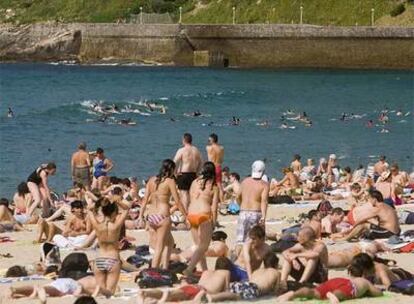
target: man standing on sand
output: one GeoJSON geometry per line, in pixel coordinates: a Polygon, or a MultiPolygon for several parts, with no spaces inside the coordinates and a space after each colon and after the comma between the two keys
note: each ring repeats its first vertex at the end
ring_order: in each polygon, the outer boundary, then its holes
{"type": "Polygon", "coordinates": [[[178,150],[174,158],[174,162],[176,163],[177,173],[177,185],[180,192],[180,198],[183,204],[185,209],[187,210],[189,203],[189,190],[193,181],[196,179],[198,173],[201,169],[202,165],[202,157],[200,151],[196,147],[192,145],[192,135],[188,133],[184,133],[182,141],[183,147],[178,150]]]}
{"type": "Polygon", "coordinates": [[[252,172],[250,177],[244,179],[241,185],[241,191],[237,200],[241,204],[240,208],[240,212],[237,225],[237,244],[239,248],[246,240],[251,228],[259,224],[264,226],[267,212],[269,191],[269,185],[262,180],[265,170],[265,165],[263,161],[257,160],[252,165],[252,172]]]}
{"type": "Polygon", "coordinates": [[[208,160],[214,163],[216,170],[216,183],[219,189],[219,194],[220,202],[224,202],[224,192],[222,182],[222,165],[224,157],[224,147],[218,144],[218,136],[213,133],[209,136],[208,140],[208,144],[206,147],[207,154],[208,156],[208,160]]]}
{"type": "Polygon", "coordinates": [[[86,143],[81,142],[78,146],[78,151],[74,152],[71,159],[71,168],[72,178],[73,182],[79,183],[85,186],[86,189],[89,189],[91,181],[90,176],[91,161],[90,160],[89,154],[86,150],[86,143]]]}

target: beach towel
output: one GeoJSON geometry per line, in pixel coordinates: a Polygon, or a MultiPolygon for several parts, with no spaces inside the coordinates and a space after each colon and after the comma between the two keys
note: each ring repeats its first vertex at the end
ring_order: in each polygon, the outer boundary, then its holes
{"type": "Polygon", "coordinates": [[[171,272],[172,271],[156,268],[149,268],[141,271],[137,277],[136,282],[140,288],[156,288],[166,286],[172,287],[174,283],[177,283],[178,281],[177,275],[171,272]]]}

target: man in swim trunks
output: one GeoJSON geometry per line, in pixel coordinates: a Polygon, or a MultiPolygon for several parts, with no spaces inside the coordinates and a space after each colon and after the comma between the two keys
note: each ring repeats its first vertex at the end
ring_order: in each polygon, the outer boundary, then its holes
{"type": "Polygon", "coordinates": [[[289,275],[291,275],[294,279],[300,283],[321,283],[327,280],[328,276],[327,263],[328,265],[328,251],[326,245],[321,241],[317,241],[316,238],[315,231],[309,227],[303,227],[298,234],[298,243],[292,247],[283,252],[284,262],[282,266],[282,270],[281,281],[285,286],[289,275]]]}
{"type": "Polygon", "coordinates": [[[139,291],[137,297],[137,304],[144,304],[144,301],[149,298],[161,301],[156,303],[163,303],[167,301],[186,301],[199,299],[206,294],[217,294],[225,291],[228,289],[230,280],[230,273],[231,261],[225,257],[221,257],[216,260],[215,270],[208,270],[204,271],[197,285],[184,285],[173,290],[147,289],[139,291]]]}
{"type": "Polygon", "coordinates": [[[189,202],[189,190],[193,181],[196,179],[198,173],[201,169],[203,163],[201,153],[196,147],[192,145],[192,135],[188,133],[184,133],[182,141],[183,147],[178,150],[174,158],[174,162],[176,163],[177,173],[177,185],[180,192],[180,197],[185,209],[187,210],[189,202]]]}
{"type": "Polygon", "coordinates": [[[277,298],[276,302],[284,302],[293,300],[297,298],[316,299],[323,300],[328,299],[332,303],[338,303],[342,300],[346,300],[360,298],[367,296],[378,297],[383,295],[382,291],[377,288],[367,280],[363,278],[353,278],[349,279],[345,278],[333,278],[321,284],[315,288],[311,288],[305,287],[301,288],[296,291],[290,291],[277,298]]]}
{"type": "Polygon", "coordinates": [[[242,181],[240,194],[237,200],[240,204],[240,212],[237,225],[237,242],[238,250],[240,250],[241,245],[246,241],[248,234],[251,228],[259,224],[264,226],[267,212],[269,191],[269,184],[262,180],[265,170],[265,165],[263,161],[257,160],[252,165],[252,172],[251,177],[246,178],[242,181]]]}
{"type": "Polygon", "coordinates": [[[90,183],[91,183],[90,176],[91,161],[90,160],[89,154],[86,150],[86,144],[81,142],[78,146],[78,151],[74,152],[72,156],[71,163],[72,180],[77,183],[84,185],[86,189],[89,189],[90,183]]]}
{"type": "Polygon", "coordinates": [[[278,259],[274,253],[268,252],[263,259],[264,268],[260,268],[254,271],[249,281],[230,283],[230,291],[212,295],[206,295],[209,302],[233,301],[244,300],[251,300],[265,295],[278,293],[280,285],[280,273],[277,269],[278,259]]]}
{"type": "Polygon", "coordinates": [[[270,246],[265,243],[265,232],[263,226],[257,225],[250,229],[248,235],[248,239],[244,243],[241,251],[232,266],[231,271],[231,281],[234,282],[246,281],[252,278],[252,273],[260,267],[262,263],[264,258],[271,250],[270,246]]]}
{"type": "Polygon", "coordinates": [[[401,230],[400,229],[397,213],[395,209],[384,203],[382,194],[376,190],[371,190],[369,193],[369,202],[373,208],[368,209],[364,216],[355,221],[354,227],[348,235],[338,240],[350,240],[359,237],[364,234],[366,239],[383,239],[388,238],[394,235],[399,235],[401,230]],[[371,220],[378,220],[374,225],[371,220]]]}
{"type": "Polygon", "coordinates": [[[220,197],[220,202],[224,202],[224,192],[222,182],[222,165],[224,157],[224,147],[218,144],[218,137],[215,133],[211,133],[208,139],[208,144],[206,148],[207,153],[208,157],[208,160],[214,163],[216,170],[216,183],[219,189],[220,197]]]}
{"type": "Polygon", "coordinates": [[[389,165],[386,161],[386,156],[380,156],[379,160],[374,166],[374,182],[376,182],[383,172],[387,171],[389,167],[389,165]]]}

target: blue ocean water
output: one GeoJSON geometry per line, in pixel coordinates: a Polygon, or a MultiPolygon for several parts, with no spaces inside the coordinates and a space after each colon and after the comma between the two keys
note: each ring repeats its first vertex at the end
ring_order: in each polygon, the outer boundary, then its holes
{"type": "Polygon", "coordinates": [[[254,70],[111,66],[77,66],[38,64],[0,64],[0,196],[11,196],[19,182],[24,180],[41,163],[54,160],[58,166],[57,175],[49,180],[52,187],[61,192],[71,185],[69,169],[71,155],[79,142],[85,141],[91,150],[102,146],[115,164],[113,174],[119,176],[136,176],[141,180],[157,172],[161,159],[172,158],[181,141],[183,132],[192,132],[195,143],[204,153],[208,135],[215,131],[226,150],[225,164],[242,175],[249,174],[250,164],[257,159],[266,159],[269,176],[281,176],[280,169],[291,160],[293,154],[300,153],[303,159],[325,157],[334,152],[339,156],[341,165],[354,167],[374,161],[379,154],[386,154],[391,161],[396,161],[406,170],[412,170],[414,145],[414,71],[294,70],[254,70]],[[166,114],[151,113],[149,117],[133,113],[113,114],[115,119],[130,118],[137,122],[136,126],[127,127],[116,124],[93,122],[99,117],[89,109],[92,103],[101,101],[104,105],[117,104],[121,109],[128,105],[146,111],[137,104],[145,101],[160,103],[168,107],[166,114]],[[280,129],[280,116],[289,109],[306,113],[313,120],[312,128],[290,120],[286,122],[296,129],[280,129]],[[390,121],[386,127],[389,133],[381,133],[382,126],[365,127],[370,118],[377,124],[380,111],[388,107],[390,121]],[[356,114],[358,118],[346,121],[339,120],[343,112],[356,114]],[[198,110],[206,115],[200,117],[188,117],[182,114],[198,110]],[[228,125],[233,116],[240,118],[240,126],[228,125]],[[7,107],[12,107],[16,118],[7,118],[7,107]],[[270,127],[256,125],[269,120],[270,127]],[[404,116],[397,116],[395,110],[401,110],[404,116]]]}

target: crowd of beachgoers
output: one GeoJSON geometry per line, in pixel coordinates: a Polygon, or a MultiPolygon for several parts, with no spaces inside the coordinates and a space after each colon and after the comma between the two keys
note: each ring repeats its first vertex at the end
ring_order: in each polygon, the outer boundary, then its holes
{"type": "Polygon", "coordinates": [[[44,285],[29,284],[9,287],[6,295],[8,299],[35,298],[45,303],[49,297],[76,296],[76,303],[96,303],[100,297],[111,297],[117,293],[121,273],[127,272],[133,275],[139,287],[136,297],[137,303],[165,303],[169,302],[192,303],[250,300],[262,297],[273,297],[276,302],[286,302],[296,298],[327,299],[332,303],[356,298],[381,296],[385,290],[414,295],[414,275],[409,271],[397,267],[396,262],[378,256],[385,252],[410,252],[414,250],[414,230],[403,231],[401,225],[414,224],[414,212],[402,209],[414,201],[414,173],[402,171],[396,162],[388,162],[386,156],[380,156],[374,166],[352,168],[342,165],[334,153],[315,161],[310,158],[303,161],[299,154],[294,155],[291,163],[282,170],[284,177],[279,180],[266,176],[266,162],[258,159],[252,163],[250,175],[242,179],[237,172],[224,166],[224,148],[214,133],[209,136],[206,148],[207,161],[203,161],[203,153],[192,144],[192,134],[184,133],[181,146],[173,158],[162,161],[158,172],[141,184],[136,178],[117,177],[110,174],[117,163],[110,159],[101,147],[90,153],[85,143],[80,143],[71,158],[71,170],[73,186],[60,196],[49,187],[48,180],[59,174],[58,165],[52,162],[41,164],[28,174],[26,181],[19,184],[12,199],[0,198],[0,230],[2,243],[10,240],[7,234],[36,228],[37,236],[33,241],[41,247],[41,262],[28,266],[24,260],[6,270],[5,278],[29,277],[35,275],[46,276],[54,280],[44,285]],[[277,233],[268,225],[270,204],[290,205],[316,201],[318,207],[297,218],[294,224],[277,233]],[[227,240],[226,227],[219,222],[226,216],[237,216],[236,239],[227,240]],[[175,230],[188,231],[194,246],[180,249],[173,236],[175,230]],[[148,242],[140,245],[127,235],[128,230],[145,229],[148,233],[148,242]],[[330,278],[329,271],[335,268],[347,268],[347,276],[330,278]],[[330,246],[331,242],[353,242],[347,250],[335,250],[330,246]],[[126,259],[122,258],[120,252],[133,247],[135,254],[126,259]],[[89,260],[85,252],[93,248],[99,253],[95,259],[89,260]],[[59,250],[74,249],[62,261],[59,250]],[[214,268],[206,261],[215,260],[214,268]]]}

